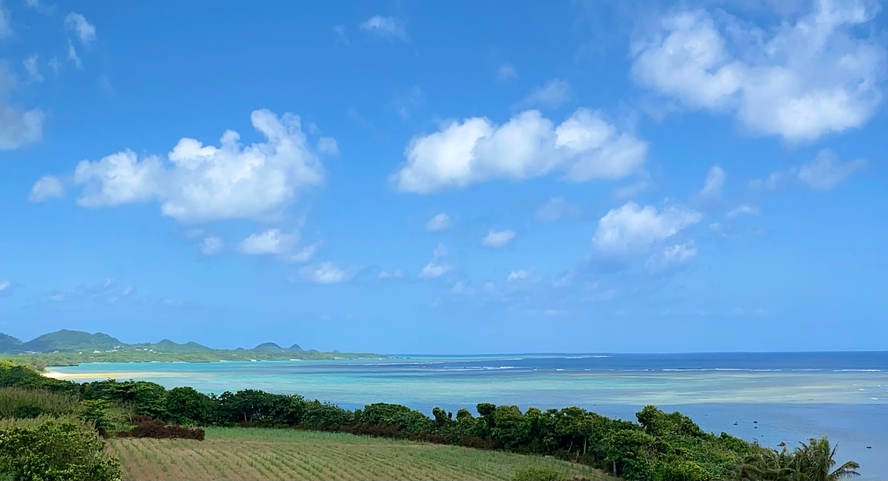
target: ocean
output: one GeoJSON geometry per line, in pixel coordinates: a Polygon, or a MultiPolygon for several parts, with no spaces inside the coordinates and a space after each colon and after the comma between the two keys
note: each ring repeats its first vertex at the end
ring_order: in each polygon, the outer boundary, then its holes
{"type": "Polygon", "coordinates": [[[838,461],[853,459],[861,464],[861,480],[888,480],[888,352],[869,353],[755,353],[639,355],[634,354],[435,356],[401,355],[382,360],[280,361],[193,363],[102,363],[50,369],[55,376],[81,381],[112,378],[154,381],[167,387],[190,386],[208,394],[250,388],[279,393],[298,393],[308,398],[329,401],[349,409],[374,402],[400,403],[430,414],[435,405],[454,412],[463,406],[473,411],[478,402],[545,408],[578,406],[612,417],[634,420],[636,411],[648,403],[687,414],[708,432],[725,432],[774,447],[783,442],[793,445],[824,434],[838,444],[838,461]]]}

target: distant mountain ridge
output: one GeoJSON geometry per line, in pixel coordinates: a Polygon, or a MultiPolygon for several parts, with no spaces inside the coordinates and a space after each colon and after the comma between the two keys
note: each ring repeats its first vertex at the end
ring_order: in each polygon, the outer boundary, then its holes
{"type": "MultiPolygon", "coordinates": [[[[162,340],[156,343],[143,343],[131,344],[125,343],[116,338],[101,332],[91,333],[80,331],[63,329],[55,332],[45,334],[26,342],[9,335],[0,333],[0,354],[46,353],[87,352],[147,352],[177,354],[208,354],[219,351],[229,351],[215,349],[193,342],[181,344],[168,339],[162,340]]],[[[297,353],[305,352],[297,343],[288,348],[284,348],[272,342],[267,342],[250,349],[237,349],[244,352],[255,351],[265,352],[270,351],[282,353],[290,352],[297,353]]]]}

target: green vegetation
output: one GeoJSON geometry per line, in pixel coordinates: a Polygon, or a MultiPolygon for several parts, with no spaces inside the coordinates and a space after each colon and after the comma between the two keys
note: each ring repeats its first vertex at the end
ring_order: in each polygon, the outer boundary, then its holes
{"type": "MultiPolygon", "coordinates": [[[[110,380],[79,384],[45,378],[32,368],[0,362],[0,388],[12,388],[9,393],[23,393],[22,389],[40,389],[77,398],[80,403],[77,414],[110,434],[121,421],[114,421],[114,409],[126,409],[135,414],[183,425],[226,427],[240,427],[232,432],[250,436],[261,431],[243,429],[247,427],[286,428],[290,430],[263,430],[261,435],[266,439],[276,436],[297,436],[293,429],[352,434],[547,456],[585,465],[627,480],[660,481],[695,481],[718,480],[765,481],[835,480],[853,476],[857,465],[851,461],[835,469],[835,452],[826,439],[813,440],[792,452],[768,449],[724,433],[717,435],[705,432],[680,412],[666,413],[653,406],[644,407],[637,415],[637,422],[611,419],[577,407],[543,410],[531,408],[523,412],[517,407],[481,403],[476,406],[477,416],[463,408],[454,415],[440,408],[433,409],[431,417],[405,406],[382,403],[371,404],[353,411],[296,395],[278,395],[252,389],[207,396],[189,387],[168,389],[151,382],[110,380]]],[[[60,401],[37,400],[40,395],[29,392],[36,405],[65,405],[60,401]]],[[[513,474],[546,479],[547,473],[531,470],[513,474]]],[[[225,432],[211,429],[207,433],[225,432]]]]}
{"type": "Polygon", "coordinates": [[[54,416],[62,416],[76,412],[79,405],[77,398],[66,394],[62,394],[39,390],[11,388],[0,388],[0,419],[16,418],[21,419],[35,418],[43,415],[54,416]]]}
{"type": "Polygon", "coordinates": [[[376,358],[383,357],[375,354],[353,354],[334,352],[330,353],[313,350],[304,351],[297,343],[286,349],[273,343],[264,343],[252,349],[215,349],[192,342],[180,344],[167,339],[154,343],[128,344],[106,334],[66,330],[55,331],[26,342],[5,334],[0,334],[0,356],[41,369],[46,366],[61,366],[95,362],[197,362],[271,360],[316,360],[364,357],[376,358]]]}
{"type": "Polygon", "coordinates": [[[104,442],[90,426],[83,423],[48,419],[33,427],[13,426],[0,430],[0,476],[18,481],[44,481],[55,480],[78,481],[108,481],[120,479],[120,462],[106,451],[104,442]]]}

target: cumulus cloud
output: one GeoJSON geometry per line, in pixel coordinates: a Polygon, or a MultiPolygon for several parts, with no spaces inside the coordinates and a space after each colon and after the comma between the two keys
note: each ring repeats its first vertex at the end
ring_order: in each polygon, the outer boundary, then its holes
{"type": "Polygon", "coordinates": [[[431,218],[426,224],[426,231],[431,232],[442,231],[448,229],[453,226],[453,220],[448,214],[444,213],[440,213],[431,218]]]}
{"type": "Polygon", "coordinates": [[[322,137],[318,140],[317,147],[318,151],[322,153],[330,155],[335,156],[339,154],[339,150],[338,145],[335,139],[330,137],[322,137]]]}
{"type": "Polygon", "coordinates": [[[32,202],[42,202],[51,198],[59,198],[64,196],[64,188],[61,180],[53,176],[43,176],[33,185],[28,198],[32,202]]]}
{"type": "Polygon", "coordinates": [[[883,83],[886,78],[886,52],[881,43],[863,35],[879,10],[877,3],[866,0],[817,0],[811,12],[767,30],[752,26],[722,12],[716,17],[703,10],[683,10],[674,12],[662,18],[656,30],[632,43],[632,76],[636,82],[677,100],[687,108],[733,113],[742,125],[756,134],[777,135],[789,141],[810,141],[827,134],[861,126],[873,115],[883,96],[883,83]]]}
{"type": "Polygon", "coordinates": [[[397,269],[392,272],[384,271],[380,271],[377,277],[381,279],[400,278],[403,277],[403,270],[397,269]]]}
{"type": "Polygon", "coordinates": [[[300,245],[300,236],[299,232],[285,233],[278,229],[269,229],[259,233],[253,234],[242,241],[239,246],[240,252],[250,255],[272,255],[279,256],[284,260],[291,262],[306,262],[311,259],[316,251],[317,244],[307,245],[300,245]]]}
{"type": "Polygon", "coordinates": [[[807,164],[780,171],[773,172],[765,179],[759,179],[751,181],[751,186],[755,188],[762,188],[774,191],[795,184],[802,184],[813,190],[825,191],[833,189],[842,183],[850,176],[867,168],[868,164],[867,159],[859,159],[843,162],[829,148],[820,151],[813,161],[807,164]]]}
{"type": "Polygon", "coordinates": [[[517,271],[512,271],[507,277],[507,281],[510,282],[525,279],[528,277],[529,273],[525,270],[519,270],[517,271]]]}
{"type": "Polygon", "coordinates": [[[472,184],[497,179],[519,180],[559,173],[569,182],[581,182],[593,179],[621,179],[637,170],[644,162],[647,151],[646,143],[606,122],[598,113],[585,109],[579,109],[558,126],[535,110],[524,111],[499,127],[486,118],[476,117],[448,123],[435,133],[413,137],[405,152],[407,163],[390,178],[397,190],[425,194],[448,189],[464,188],[472,184]]]}
{"type": "Polygon", "coordinates": [[[721,196],[722,188],[726,179],[726,173],[720,166],[715,165],[708,170],[704,186],[700,192],[700,195],[705,198],[712,199],[717,198],[721,196]]]}
{"type": "Polygon", "coordinates": [[[542,204],[537,210],[535,216],[536,220],[543,222],[551,222],[562,218],[579,216],[581,212],[579,207],[571,203],[560,197],[555,197],[542,204]]]}
{"type": "Polygon", "coordinates": [[[611,260],[627,261],[634,257],[648,256],[653,249],[686,228],[699,222],[703,218],[700,213],[678,206],[668,206],[661,213],[653,206],[642,207],[634,202],[629,202],[620,207],[612,209],[599,220],[598,226],[592,241],[594,246],[599,254],[611,260]]]}
{"type": "Polygon", "coordinates": [[[426,265],[421,271],[418,278],[425,279],[432,279],[440,277],[453,269],[451,266],[441,261],[441,259],[447,255],[448,251],[445,245],[439,243],[433,251],[433,260],[426,265]]]}
{"type": "Polygon", "coordinates": [[[432,279],[437,278],[452,270],[452,266],[445,264],[441,264],[434,262],[429,262],[421,271],[418,278],[425,279],[432,279]]]}
{"type": "Polygon", "coordinates": [[[354,269],[345,269],[338,267],[335,263],[329,262],[323,262],[319,264],[302,268],[299,272],[299,278],[306,281],[318,284],[336,284],[350,279],[355,274],[354,269]]]}
{"type": "Polygon", "coordinates": [[[251,235],[242,241],[240,245],[241,252],[252,255],[277,254],[281,254],[290,250],[299,240],[299,233],[286,234],[277,229],[270,229],[260,233],[251,235]]]}
{"type": "Polygon", "coordinates": [[[503,247],[514,239],[517,234],[511,230],[506,230],[500,231],[490,230],[486,236],[482,240],[482,245],[486,247],[497,248],[503,247]]]}
{"type": "Polygon", "coordinates": [[[300,125],[299,117],[288,113],[280,117],[267,110],[256,110],[250,116],[253,125],[267,140],[243,147],[239,142],[239,134],[230,130],[223,134],[219,147],[204,145],[196,139],[182,138],[164,160],[157,156],[138,157],[133,151],[128,150],[110,155],[97,161],[81,161],[75,171],[74,182],[84,186],[78,203],[85,207],[100,207],[155,200],[160,201],[162,214],[184,223],[226,219],[261,219],[276,213],[293,202],[304,190],[323,183],[324,171],[318,156],[310,149],[300,125]]]}
{"type": "Polygon", "coordinates": [[[201,252],[205,255],[213,255],[218,253],[222,251],[224,247],[224,241],[218,237],[212,236],[203,239],[200,248],[201,252]]]}
{"type": "Polygon", "coordinates": [[[8,100],[10,93],[16,84],[16,77],[9,71],[5,62],[0,61],[0,150],[13,150],[39,141],[42,137],[42,130],[44,119],[44,114],[40,109],[22,110],[9,105],[8,100]]]}
{"type": "Polygon", "coordinates": [[[73,33],[75,33],[80,42],[84,45],[88,45],[94,41],[96,37],[96,31],[95,26],[89,23],[83,15],[71,12],[67,15],[64,22],[65,28],[73,33]]]}
{"type": "Polygon", "coordinates": [[[552,79],[543,86],[534,88],[519,104],[524,107],[532,107],[537,106],[547,108],[555,108],[559,107],[568,101],[571,97],[572,93],[570,85],[567,81],[558,79],[552,79]]]}
{"type": "Polygon", "coordinates": [[[407,41],[406,24],[402,21],[393,17],[387,17],[375,15],[359,25],[360,29],[386,38],[407,41]]]}
{"type": "Polygon", "coordinates": [[[693,241],[688,242],[665,247],[660,251],[649,257],[645,264],[648,269],[652,271],[661,271],[680,266],[686,264],[696,256],[697,250],[693,241]]]}

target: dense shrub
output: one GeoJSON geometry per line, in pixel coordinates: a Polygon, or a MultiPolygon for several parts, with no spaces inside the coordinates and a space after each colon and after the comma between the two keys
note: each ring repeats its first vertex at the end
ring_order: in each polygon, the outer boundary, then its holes
{"type": "Polygon", "coordinates": [[[217,421],[218,415],[217,403],[211,397],[197,391],[190,387],[177,387],[169,390],[166,394],[165,404],[166,418],[176,424],[205,426],[213,424],[217,421]]]}
{"type": "Polygon", "coordinates": [[[104,481],[119,480],[121,475],[119,462],[107,453],[103,442],[92,428],[82,423],[48,420],[35,427],[10,427],[0,431],[0,472],[18,481],[104,481]]]}
{"type": "Polygon", "coordinates": [[[188,439],[202,441],[205,439],[205,431],[200,428],[188,428],[177,425],[168,426],[159,420],[152,420],[143,422],[129,430],[121,431],[117,432],[117,437],[149,438],[160,439],[188,439]]]}
{"type": "Polygon", "coordinates": [[[85,400],[80,403],[78,410],[78,414],[79,418],[90,423],[96,430],[100,436],[107,437],[114,428],[114,423],[110,412],[112,407],[110,401],[100,400],[85,400]]]}
{"type": "Polygon", "coordinates": [[[42,415],[63,415],[75,412],[78,406],[78,402],[76,398],[68,395],[39,390],[12,388],[0,388],[0,418],[35,418],[42,415]]]}

